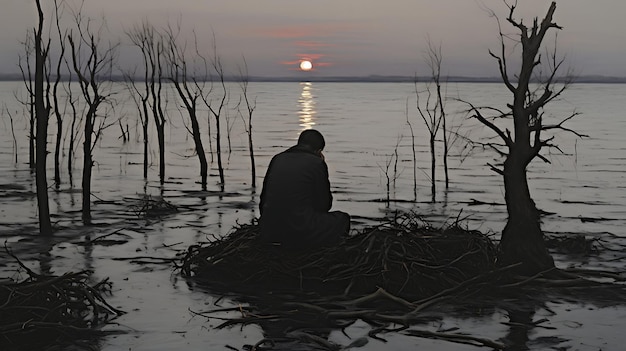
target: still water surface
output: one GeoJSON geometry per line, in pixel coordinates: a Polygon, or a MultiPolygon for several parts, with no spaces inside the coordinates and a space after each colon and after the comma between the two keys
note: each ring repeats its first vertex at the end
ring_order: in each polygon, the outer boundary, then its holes
{"type": "MultiPolygon", "coordinates": [[[[104,338],[100,350],[224,349],[224,345],[254,344],[262,338],[262,330],[255,326],[229,330],[211,329],[216,322],[193,316],[189,311],[209,310],[218,297],[192,287],[172,273],[172,266],[161,264],[137,264],[125,259],[139,256],[170,257],[191,244],[228,233],[238,223],[247,223],[258,215],[257,207],[259,190],[250,188],[250,167],[245,129],[232,101],[225,116],[231,125],[230,150],[223,137],[226,183],[224,192],[219,191],[216,161],[211,164],[208,192],[200,191],[198,167],[182,110],[172,103],[168,106],[166,185],[158,184],[158,152],[151,145],[149,177],[146,182],[142,175],[142,138],[136,110],[120,86],[115,98],[115,114],[130,133],[130,141],[123,143],[117,123],[106,129],[94,152],[93,217],[98,226],[85,228],[80,225],[80,191],[68,185],[65,165],[59,190],[50,190],[50,203],[55,223],[60,229],[53,240],[46,241],[35,236],[37,220],[33,178],[28,171],[27,124],[22,107],[12,97],[22,83],[1,82],[0,99],[4,104],[0,126],[0,235],[35,268],[59,274],[71,270],[94,269],[94,279],[109,277],[114,283],[114,294],[109,301],[129,313],[116,320],[128,334],[104,338]],[[138,220],[131,208],[145,194],[162,197],[182,210],[162,220],[138,220]],[[124,244],[85,246],[83,240],[88,234],[92,238],[105,235],[124,244]]],[[[316,127],[327,137],[326,155],[335,199],[334,208],[352,213],[354,228],[370,224],[399,210],[412,210],[438,225],[460,218],[472,229],[498,233],[504,226],[506,218],[501,177],[489,170],[488,164],[497,162],[493,153],[479,148],[469,152],[461,139],[450,149],[450,189],[445,190],[440,160],[438,164],[436,202],[431,202],[429,171],[428,132],[416,110],[413,84],[383,83],[250,83],[249,97],[257,100],[253,123],[258,185],[272,155],[294,144],[300,131],[316,127]],[[411,130],[413,129],[417,163],[414,169],[411,130]]],[[[589,137],[579,138],[569,132],[556,133],[554,141],[563,150],[545,150],[550,165],[537,160],[529,169],[531,192],[539,208],[547,212],[542,221],[546,233],[581,234],[602,240],[607,247],[626,238],[626,190],[625,173],[626,85],[580,84],[571,86],[546,114],[545,123],[557,123],[573,113],[580,113],[564,125],[589,137]]],[[[626,313],[623,309],[590,308],[586,306],[555,304],[535,315],[547,314],[553,329],[533,330],[530,343],[550,339],[556,345],[580,350],[619,349],[626,313]]],[[[451,83],[446,86],[448,125],[476,141],[494,137],[488,130],[467,118],[467,106],[454,98],[485,106],[503,107],[510,97],[500,84],[451,83]]],[[[434,330],[457,326],[464,332],[499,340],[508,333],[503,312],[496,311],[486,316],[459,320],[451,317],[431,325],[434,330]]],[[[362,349],[412,350],[417,346],[435,350],[470,350],[474,347],[393,335],[386,344],[373,340],[362,349]]],[[[623,258],[608,261],[591,258],[582,262],[556,258],[558,266],[579,266],[623,271],[623,258]]],[[[357,323],[346,332],[353,338],[364,336],[369,328],[357,323]]],[[[331,333],[330,340],[346,345],[350,343],[342,333],[331,333]]],[[[75,183],[80,183],[80,152],[76,160],[75,183]]],[[[0,271],[12,272],[15,264],[9,263],[0,271]]],[[[205,135],[205,147],[209,153],[209,138],[205,135]]],[[[232,87],[233,97],[239,94],[236,86],[232,87]]],[[[233,303],[222,299],[220,307],[233,303]]],[[[49,140],[54,139],[52,122],[49,140]]]]}

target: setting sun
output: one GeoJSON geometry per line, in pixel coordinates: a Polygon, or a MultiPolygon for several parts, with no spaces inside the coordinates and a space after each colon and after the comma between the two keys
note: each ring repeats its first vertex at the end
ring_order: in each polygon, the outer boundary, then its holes
{"type": "Polygon", "coordinates": [[[312,69],[313,67],[312,63],[311,62],[307,60],[302,60],[300,64],[300,69],[304,71],[308,71],[312,69]]]}

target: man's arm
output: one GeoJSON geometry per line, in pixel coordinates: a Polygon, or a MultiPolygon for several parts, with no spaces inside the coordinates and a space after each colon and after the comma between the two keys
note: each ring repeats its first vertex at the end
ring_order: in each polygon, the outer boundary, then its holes
{"type": "Polygon", "coordinates": [[[261,191],[259,207],[260,215],[264,214],[263,213],[264,204],[266,203],[267,189],[267,185],[270,173],[274,160],[274,158],[272,158],[266,172],[263,182],[262,191],[261,191]]]}
{"type": "Polygon", "coordinates": [[[320,211],[327,212],[331,209],[332,205],[333,198],[331,192],[329,177],[328,168],[326,162],[322,161],[319,168],[320,171],[316,181],[317,182],[316,187],[318,190],[316,195],[317,199],[318,208],[320,211]]]}

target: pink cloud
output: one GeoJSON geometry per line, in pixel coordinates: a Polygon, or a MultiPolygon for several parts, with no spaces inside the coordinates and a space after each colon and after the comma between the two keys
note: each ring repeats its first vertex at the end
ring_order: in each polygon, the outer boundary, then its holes
{"type": "Polygon", "coordinates": [[[318,41],[297,41],[293,43],[297,46],[309,48],[316,48],[329,47],[334,46],[333,44],[325,43],[318,41]]]}
{"type": "Polygon", "coordinates": [[[337,38],[345,36],[346,32],[350,32],[354,29],[354,25],[345,23],[325,23],[321,24],[298,25],[292,26],[271,27],[255,31],[257,35],[271,39],[277,39],[286,41],[285,45],[293,51],[293,58],[280,61],[280,65],[290,66],[289,70],[299,70],[299,65],[301,61],[306,60],[313,62],[313,69],[332,66],[333,64],[331,57],[337,55],[332,53],[338,46],[332,42],[337,38]]]}

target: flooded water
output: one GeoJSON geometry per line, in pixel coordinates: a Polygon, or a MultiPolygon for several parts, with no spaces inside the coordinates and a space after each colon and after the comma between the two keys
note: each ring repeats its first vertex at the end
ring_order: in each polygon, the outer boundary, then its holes
{"type": "MultiPolygon", "coordinates": [[[[469,228],[498,233],[504,226],[506,218],[501,177],[489,170],[488,163],[495,163],[495,153],[477,148],[468,153],[461,139],[450,149],[450,189],[445,190],[441,160],[438,168],[436,202],[431,202],[428,133],[416,110],[413,84],[371,83],[251,83],[248,97],[256,99],[253,128],[258,189],[252,189],[246,132],[234,106],[240,93],[233,84],[230,107],[223,117],[231,124],[230,144],[222,137],[226,189],[220,191],[216,160],[212,162],[207,192],[201,190],[198,164],[183,110],[172,102],[168,107],[166,184],[159,185],[156,143],[151,146],[149,177],[143,180],[141,130],[135,107],[119,85],[106,130],[95,149],[92,197],[94,226],[84,227],[80,220],[81,189],[69,186],[67,170],[67,149],[63,155],[62,183],[57,191],[49,179],[51,212],[58,231],[52,239],[38,238],[34,178],[28,170],[28,125],[23,107],[15,101],[14,92],[20,92],[21,82],[1,82],[0,99],[4,105],[0,127],[0,238],[33,269],[57,274],[84,269],[94,270],[94,281],[108,277],[114,284],[110,304],[128,312],[105,329],[121,329],[128,333],[103,338],[99,350],[125,350],[226,349],[226,345],[239,349],[245,344],[254,344],[263,338],[263,329],[254,325],[223,330],[213,329],[220,321],[203,318],[190,313],[237,304],[193,286],[175,274],[167,259],[194,243],[227,234],[238,223],[247,223],[258,216],[258,197],[263,176],[271,156],[294,144],[300,131],[316,127],[326,136],[326,154],[335,200],[333,208],[352,213],[354,229],[368,225],[397,211],[412,210],[438,225],[461,219],[469,228]],[[161,219],[139,219],[133,209],[145,195],[162,198],[179,208],[178,212],[161,219]],[[410,126],[415,134],[416,166],[414,171],[410,126]],[[123,142],[117,118],[130,135],[129,142],[123,142]],[[105,238],[100,245],[88,245],[86,239],[105,238]]],[[[550,164],[536,160],[529,169],[531,192],[539,209],[547,212],[542,221],[547,234],[585,234],[609,248],[626,240],[626,190],[625,173],[626,85],[579,84],[571,86],[546,114],[543,121],[556,124],[574,113],[581,113],[562,126],[588,136],[581,138],[561,130],[552,142],[561,148],[544,152],[550,164]]],[[[527,346],[534,350],[546,345],[575,350],[621,350],[622,338],[619,331],[626,327],[626,309],[558,303],[550,303],[536,310],[534,319],[547,318],[547,322],[529,332],[527,346]]],[[[510,99],[501,84],[451,84],[447,85],[449,126],[477,141],[493,136],[487,129],[466,118],[467,106],[451,98],[459,98],[479,106],[502,107],[510,99]]],[[[497,310],[470,317],[447,317],[422,327],[434,331],[457,327],[463,332],[495,340],[506,338],[512,330],[505,312],[497,310]]],[[[471,350],[475,347],[394,334],[384,343],[372,339],[362,350],[412,350],[418,347],[433,350],[471,350]]],[[[575,266],[623,272],[623,252],[613,257],[556,257],[558,267],[575,266]]],[[[204,144],[210,161],[216,140],[207,136],[207,111],[203,111],[204,144]]],[[[367,324],[358,322],[345,331],[353,340],[368,334],[367,324]]],[[[2,252],[2,275],[15,276],[15,264],[2,252]]],[[[328,339],[346,346],[350,341],[341,331],[332,332],[328,339]]],[[[81,157],[79,149],[74,174],[75,184],[80,184],[81,157]]],[[[52,120],[49,140],[53,142],[55,126],[52,120]]],[[[47,161],[52,174],[52,157],[47,161]]]]}

